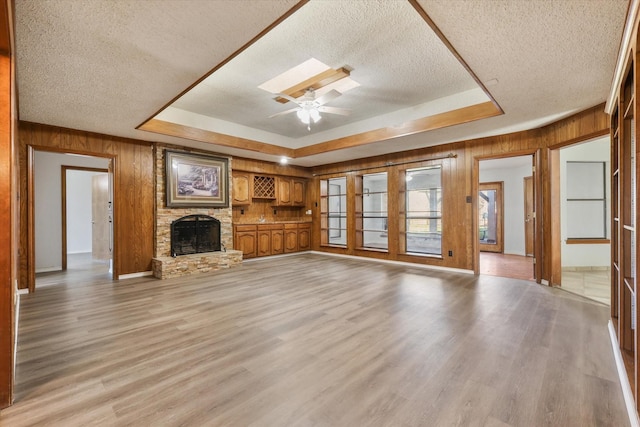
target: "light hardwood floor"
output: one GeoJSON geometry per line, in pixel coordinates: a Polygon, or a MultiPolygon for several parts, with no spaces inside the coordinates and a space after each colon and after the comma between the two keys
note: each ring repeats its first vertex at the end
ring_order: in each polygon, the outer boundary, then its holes
{"type": "Polygon", "coordinates": [[[304,253],[286,257],[257,259],[230,270],[192,277],[162,281],[146,278],[118,282],[78,280],[44,288],[22,297],[15,405],[0,412],[1,426],[84,426],[88,425],[131,426],[433,426],[456,425],[512,426],[626,426],[628,422],[607,332],[608,308],[567,293],[519,280],[438,271],[304,253]]]}

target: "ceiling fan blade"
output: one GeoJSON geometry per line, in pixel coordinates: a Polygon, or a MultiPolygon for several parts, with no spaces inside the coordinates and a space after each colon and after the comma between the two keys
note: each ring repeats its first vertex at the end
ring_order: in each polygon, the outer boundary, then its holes
{"type": "Polygon", "coordinates": [[[340,96],[341,94],[340,92],[334,89],[332,89],[332,90],[323,95],[315,100],[315,102],[319,105],[323,105],[336,98],[340,96]]]}
{"type": "Polygon", "coordinates": [[[334,114],[343,115],[343,116],[347,116],[351,114],[351,110],[342,108],[324,106],[320,106],[318,109],[319,112],[334,114]]]}
{"type": "Polygon", "coordinates": [[[267,118],[272,118],[274,117],[283,115],[291,113],[296,111],[300,109],[301,108],[297,107],[288,110],[277,113],[270,116],[267,118]]]}

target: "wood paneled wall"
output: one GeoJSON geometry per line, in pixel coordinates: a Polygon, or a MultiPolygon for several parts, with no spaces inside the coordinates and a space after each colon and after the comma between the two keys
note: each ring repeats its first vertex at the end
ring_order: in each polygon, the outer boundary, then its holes
{"type": "Polygon", "coordinates": [[[141,141],[49,126],[25,122],[20,122],[19,129],[20,195],[20,233],[19,288],[27,288],[32,278],[27,274],[35,269],[29,266],[30,234],[34,230],[29,230],[28,225],[29,204],[34,202],[28,199],[28,147],[41,150],[65,152],[113,158],[114,184],[114,271],[118,275],[150,271],[153,254],[153,244],[155,213],[154,195],[155,183],[152,144],[141,141]]]}
{"type": "MultiPolygon", "coordinates": [[[[359,169],[410,162],[417,163],[385,167],[391,172],[421,165],[442,164],[443,202],[443,225],[442,258],[430,258],[404,255],[391,250],[398,245],[389,243],[389,253],[383,253],[359,250],[352,247],[344,248],[320,247],[320,210],[314,206],[313,249],[322,251],[427,264],[461,269],[476,270],[478,265],[474,227],[477,198],[478,160],[530,154],[535,154],[537,162],[536,178],[537,232],[536,238],[538,247],[538,279],[550,280],[552,260],[551,242],[561,236],[552,236],[550,224],[552,216],[550,186],[552,171],[550,164],[550,151],[562,146],[608,134],[609,124],[603,105],[598,105],[568,118],[538,129],[466,141],[334,164],[313,168],[313,173],[317,175],[311,183],[310,195],[319,201],[319,181],[322,177],[345,175],[352,180],[361,172],[343,172],[359,169]],[[453,154],[451,158],[420,162],[420,160],[449,155],[453,154]],[[448,251],[452,251],[454,256],[448,257],[448,251]],[[473,203],[466,202],[469,195],[473,203]]],[[[398,211],[389,210],[389,222],[398,221],[398,211]]],[[[356,230],[347,230],[352,235],[356,230]]]]}
{"type": "Polygon", "coordinates": [[[15,130],[16,126],[15,67],[13,52],[13,2],[4,0],[0,2],[0,225],[0,245],[3,249],[0,253],[0,409],[9,406],[12,402],[15,323],[15,318],[17,297],[15,285],[17,272],[17,198],[17,171],[15,130]]]}

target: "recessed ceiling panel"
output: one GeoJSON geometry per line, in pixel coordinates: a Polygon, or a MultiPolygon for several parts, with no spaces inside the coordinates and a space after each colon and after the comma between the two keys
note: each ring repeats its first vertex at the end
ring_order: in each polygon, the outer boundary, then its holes
{"type": "MultiPolygon", "coordinates": [[[[159,116],[162,120],[178,123],[176,117],[184,117],[184,112],[212,119],[206,130],[220,132],[219,123],[224,122],[225,133],[236,126],[235,136],[296,148],[333,138],[382,127],[398,125],[400,119],[392,113],[401,110],[407,112],[406,121],[421,118],[411,114],[411,109],[419,110],[425,104],[434,105],[438,100],[475,89],[482,92],[474,79],[409,2],[381,0],[377,1],[317,0],[308,3],[178,99],[167,112],[159,116]],[[326,106],[351,110],[351,115],[323,114],[322,120],[307,127],[293,114],[271,116],[295,107],[292,103],[282,104],[274,101],[273,87],[278,88],[283,84],[271,85],[266,91],[259,88],[282,75],[287,82],[299,83],[312,74],[322,72],[325,66],[329,69],[347,68],[350,72],[349,78],[318,91],[317,97],[334,88],[345,91],[326,106]],[[290,70],[305,63],[308,70],[290,70]],[[179,109],[181,114],[168,114],[179,109]],[[349,86],[349,79],[357,83],[349,86]],[[251,129],[260,131],[253,135],[251,129]],[[321,136],[327,131],[327,139],[321,136]]],[[[484,95],[482,102],[490,100],[484,95]]]]}

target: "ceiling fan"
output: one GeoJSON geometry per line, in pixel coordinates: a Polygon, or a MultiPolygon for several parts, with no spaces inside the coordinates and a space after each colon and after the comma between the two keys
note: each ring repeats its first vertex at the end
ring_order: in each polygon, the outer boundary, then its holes
{"type": "Polygon", "coordinates": [[[325,104],[341,95],[341,93],[334,89],[316,99],[315,90],[308,88],[303,96],[297,99],[284,94],[277,95],[298,105],[297,107],[271,115],[270,118],[295,112],[300,121],[306,125],[309,131],[311,122],[316,123],[321,119],[320,113],[326,113],[342,115],[346,116],[350,114],[351,110],[341,108],[325,106],[325,104]]]}

